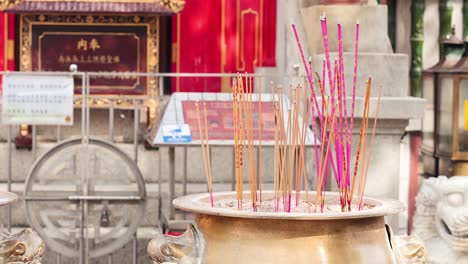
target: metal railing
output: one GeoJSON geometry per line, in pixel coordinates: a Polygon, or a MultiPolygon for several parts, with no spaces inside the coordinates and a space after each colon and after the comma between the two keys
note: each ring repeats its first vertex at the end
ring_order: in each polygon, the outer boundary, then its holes
{"type": "MultiPolygon", "coordinates": [[[[154,179],[153,175],[148,174],[148,169],[144,170],[143,177],[146,185],[157,185],[157,194],[153,195],[148,203],[156,203],[160,214],[162,202],[171,203],[162,200],[161,193],[162,184],[160,176],[162,168],[161,161],[161,150],[155,155],[154,149],[141,153],[144,143],[144,136],[147,132],[144,116],[148,119],[151,114],[148,108],[156,107],[156,115],[151,122],[156,122],[162,111],[165,101],[163,96],[165,80],[174,81],[178,78],[195,78],[199,80],[217,78],[236,78],[237,74],[155,73],[123,73],[101,72],[28,72],[32,75],[60,75],[73,76],[75,83],[81,86],[80,93],[76,94],[74,99],[76,116],[81,116],[72,127],[56,126],[55,128],[38,125],[30,125],[31,150],[14,150],[14,133],[20,129],[17,125],[6,125],[0,124],[0,142],[6,145],[5,153],[7,157],[0,160],[5,160],[5,170],[0,171],[0,183],[6,190],[21,193],[25,193],[24,172],[31,169],[44,154],[58,144],[74,138],[80,138],[82,144],[89,144],[89,137],[97,137],[112,145],[127,149],[131,148],[128,155],[134,164],[141,168],[140,157],[151,160],[155,156],[159,161],[159,173],[156,179],[147,181],[147,179],[154,179]],[[139,95],[129,95],[114,92],[106,95],[93,93],[92,83],[94,79],[103,77],[112,78],[140,77],[145,79],[146,83],[153,80],[156,88],[150,93],[146,92],[139,95]],[[103,123],[107,123],[107,130],[104,134],[103,123]],[[102,111],[108,111],[107,117],[102,116],[102,111]],[[133,118],[133,122],[126,117],[130,114],[133,118]],[[30,160],[30,164],[24,163],[23,160],[30,160]],[[127,127],[132,123],[132,128],[127,127]]],[[[130,242],[131,252],[131,261],[124,260],[120,257],[114,257],[118,252],[109,253],[105,258],[108,263],[148,263],[147,255],[139,255],[138,247],[146,247],[146,241],[139,245],[140,238],[136,231],[130,242]]],[[[10,229],[19,227],[24,228],[27,223],[20,216],[24,210],[24,204],[19,202],[7,208],[5,225],[10,229]]],[[[79,255],[79,263],[93,263],[89,247],[91,231],[81,223],[81,231],[76,234],[80,238],[79,255]]],[[[113,202],[108,196],[90,195],[85,194],[68,195],[68,201],[73,204],[79,203],[84,208],[82,218],[89,219],[87,203],[97,200],[113,202]]],[[[48,264],[53,258],[56,263],[66,263],[68,258],[58,252],[52,253],[48,250],[46,260],[48,264]]],[[[192,87],[199,91],[216,89],[210,85],[210,81],[202,81],[203,87],[192,87]]],[[[117,195],[118,199],[131,201],[130,196],[121,197],[117,195]]],[[[10,74],[17,74],[13,72],[0,72],[1,77],[10,74]]],[[[150,228],[156,228],[159,223],[150,223],[150,228]]],[[[183,193],[187,193],[187,187],[184,182],[183,193]]],[[[261,77],[254,74],[249,76],[253,78],[261,77]]],[[[263,82],[268,83],[268,78],[264,78],[263,82]]],[[[187,158],[186,148],[183,154],[187,158]]],[[[185,172],[188,167],[184,164],[185,172]]]]}

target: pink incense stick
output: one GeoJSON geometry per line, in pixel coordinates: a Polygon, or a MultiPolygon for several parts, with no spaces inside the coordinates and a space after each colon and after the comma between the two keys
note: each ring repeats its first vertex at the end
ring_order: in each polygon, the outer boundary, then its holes
{"type": "MultiPolygon", "coordinates": [[[[351,152],[353,125],[354,125],[355,107],[356,86],[357,80],[358,55],[359,32],[359,22],[356,23],[355,33],[355,37],[354,58],[353,79],[352,96],[351,116],[350,120],[350,124],[348,134],[349,139],[347,147],[347,151],[348,161],[352,160],[351,159],[351,152]]],[[[348,162],[348,174],[347,176],[350,180],[350,162],[348,162]]]]}
{"type": "Polygon", "coordinates": [[[346,88],[345,81],[344,62],[344,56],[342,28],[341,24],[337,24],[338,30],[338,57],[339,69],[340,81],[340,85],[342,89],[344,96],[343,100],[344,99],[345,99],[346,92],[345,94],[346,88]]]}
{"type": "MultiPolygon", "coordinates": [[[[339,76],[338,62],[335,58],[334,63],[334,74],[335,78],[333,82],[336,86],[338,97],[338,122],[336,123],[334,132],[335,134],[335,156],[337,161],[337,165],[338,175],[339,175],[337,184],[340,189],[343,182],[343,170],[342,155],[343,157],[342,148],[342,139],[340,131],[342,131],[342,121],[343,115],[341,103],[342,99],[340,95],[341,91],[341,82],[339,76]]],[[[332,102],[335,95],[335,87],[333,87],[331,98],[332,98],[332,102]]],[[[336,107],[334,103],[332,104],[336,107]]]]}
{"type": "Polygon", "coordinates": [[[326,69],[326,62],[324,58],[322,61],[322,86],[325,86],[325,82],[326,74],[325,75],[326,69]]]}
{"type": "MultiPolygon", "coordinates": [[[[306,63],[304,54],[297,31],[296,27],[293,23],[292,25],[293,33],[294,33],[300,54],[306,73],[311,88],[311,92],[315,107],[317,109],[317,113],[319,117],[323,117],[323,111],[324,110],[320,111],[314,89],[314,84],[313,79],[311,73],[312,71],[307,67],[307,63],[306,63]]],[[[328,69],[327,67],[329,78],[329,82],[331,87],[333,87],[331,75],[330,65],[329,60],[329,52],[326,52],[326,53],[328,57],[328,69]]],[[[333,159],[332,159],[327,158],[332,156],[327,154],[325,158],[329,161],[333,162],[333,159]]],[[[319,118],[321,123],[324,127],[324,123],[323,118],[319,118]]],[[[328,39],[326,42],[327,44],[326,51],[328,51],[328,39]]],[[[318,177],[322,179],[320,171],[318,177]]],[[[326,20],[325,22],[325,34],[326,32],[326,20]]],[[[335,169],[334,171],[335,177],[337,177],[335,169]]],[[[323,22],[322,24],[322,31],[323,29],[323,22]]],[[[323,145],[326,142],[322,142],[323,145]]]]}
{"type": "Polygon", "coordinates": [[[325,15],[324,15],[320,17],[321,26],[322,30],[323,46],[324,44],[325,57],[327,68],[329,83],[330,89],[335,86],[333,84],[333,79],[332,75],[330,57],[329,47],[328,36],[327,23],[325,15]]]}
{"type": "Polygon", "coordinates": [[[310,86],[311,90],[312,98],[314,98],[314,103],[317,110],[318,115],[321,116],[322,114],[319,107],[318,106],[317,100],[315,100],[316,97],[314,89],[314,82],[312,76],[311,71],[309,71],[309,67],[307,65],[302,47],[298,33],[295,24],[292,24],[292,28],[301,57],[306,73],[310,86]]]}
{"type": "Polygon", "coordinates": [[[344,120],[343,120],[345,128],[345,139],[343,142],[343,134],[341,134],[342,146],[346,146],[346,155],[343,160],[344,164],[342,165],[346,166],[346,175],[344,175],[347,184],[346,188],[348,188],[350,180],[349,167],[349,161],[351,157],[351,147],[349,130],[348,121],[347,117],[348,117],[347,111],[346,96],[346,85],[345,81],[344,60],[343,37],[342,26],[338,23],[337,27],[338,37],[338,49],[339,67],[340,83],[342,94],[339,94],[342,96],[342,100],[341,100],[343,107],[344,120]]]}
{"type": "MultiPolygon", "coordinates": [[[[335,126],[333,132],[335,135],[334,150],[335,154],[336,164],[338,172],[338,174],[336,178],[336,182],[338,186],[338,188],[340,188],[342,180],[342,171],[340,159],[339,146],[339,135],[338,133],[340,124],[339,123],[339,119],[335,124],[335,126]]],[[[337,65],[337,61],[335,59],[334,63],[333,74],[334,78],[333,82],[336,86],[340,82],[337,82],[337,73],[338,69],[337,65]]],[[[334,93],[335,88],[331,88],[332,91],[330,99],[332,101],[334,101],[335,94],[334,93]]],[[[333,107],[332,112],[334,113],[337,109],[335,104],[333,104],[333,107]]],[[[340,112],[339,114],[338,112],[338,120],[339,118],[340,112]]],[[[339,106],[338,109],[340,109],[339,106]]]]}
{"type": "MultiPolygon", "coordinates": [[[[329,83],[330,93],[332,96],[332,101],[334,101],[334,78],[332,77],[332,73],[330,59],[330,54],[328,38],[328,34],[327,23],[325,15],[320,18],[322,33],[323,43],[325,54],[325,59],[327,68],[329,83]]],[[[337,166],[339,166],[339,162],[337,159],[337,166]]],[[[334,106],[336,104],[332,103],[330,103],[334,106]]],[[[340,174],[340,172],[338,169],[338,174],[340,174]]]]}
{"type": "MultiPolygon", "coordinates": [[[[322,87],[326,87],[325,86],[326,80],[325,82],[326,76],[326,62],[324,58],[322,61],[322,79],[321,83],[322,87]]],[[[324,105],[322,102],[322,114],[324,111],[324,105]]]]}
{"type": "MultiPolygon", "coordinates": [[[[314,82],[312,76],[312,69],[308,69],[311,67],[311,63],[308,68],[307,66],[307,65],[302,47],[299,36],[298,35],[296,26],[293,23],[292,26],[293,31],[300,54],[306,73],[310,85],[311,91],[311,97],[313,100],[314,105],[317,110],[317,113],[320,118],[320,122],[322,126],[323,128],[324,126],[323,114],[323,109],[321,112],[319,107],[314,89],[314,82]]],[[[336,171],[334,171],[335,176],[336,178],[336,171]]],[[[318,178],[321,175],[317,175],[318,178]]],[[[328,75],[331,76],[331,74],[328,75]]],[[[323,103],[322,106],[324,105],[323,103]]],[[[322,144],[324,143],[323,141],[322,144]]]]}

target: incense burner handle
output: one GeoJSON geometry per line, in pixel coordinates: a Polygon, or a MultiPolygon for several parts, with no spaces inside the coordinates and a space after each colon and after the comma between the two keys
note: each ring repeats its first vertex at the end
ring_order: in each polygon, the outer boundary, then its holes
{"type": "Polygon", "coordinates": [[[179,236],[166,235],[162,234],[158,235],[149,242],[147,250],[148,254],[155,264],[203,264],[204,248],[204,241],[200,233],[195,225],[191,224],[187,228],[186,232],[179,236]]]}
{"type": "Polygon", "coordinates": [[[424,246],[424,242],[418,237],[414,235],[410,235],[402,234],[395,235],[390,227],[391,226],[386,225],[387,231],[393,252],[395,257],[396,263],[401,264],[421,264],[425,263],[426,257],[426,251],[424,246]]]}

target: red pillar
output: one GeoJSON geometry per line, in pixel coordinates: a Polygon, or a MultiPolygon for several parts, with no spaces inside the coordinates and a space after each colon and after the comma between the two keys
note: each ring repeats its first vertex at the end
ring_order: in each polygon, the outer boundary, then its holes
{"type": "Polygon", "coordinates": [[[409,184],[408,209],[408,233],[411,234],[413,223],[413,218],[415,211],[415,202],[419,184],[419,178],[418,167],[420,152],[422,141],[422,135],[420,131],[414,131],[409,133],[410,147],[410,161],[409,184]]]}
{"type": "Polygon", "coordinates": [[[15,43],[15,16],[10,14],[5,14],[4,12],[0,12],[0,71],[8,70],[12,71],[15,70],[15,49],[14,51],[15,43]]]}

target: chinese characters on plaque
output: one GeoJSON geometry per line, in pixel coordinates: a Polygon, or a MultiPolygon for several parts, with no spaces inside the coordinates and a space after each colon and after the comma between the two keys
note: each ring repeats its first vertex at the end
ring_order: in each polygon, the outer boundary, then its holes
{"type": "Polygon", "coordinates": [[[72,76],[49,76],[35,75],[23,73],[14,73],[3,75],[2,119],[2,124],[22,124],[53,125],[73,125],[73,93],[74,85],[72,76]]]}
{"type": "MultiPolygon", "coordinates": [[[[71,29],[63,26],[59,32],[56,27],[40,26],[34,26],[38,32],[32,43],[33,53],[32,65],[34,70],[43,71],[68,71],[71,64],[76,64],[79,71],[92,72],[96,73],[105,72],[110,74],[100,76],[96,75],[90,78],[90,93],[95,94],[115,94],[144,95],[146,91],[146,78],[130,74],[124,75],[119,73],[135,73],[147,71],[146,57],[147,51],[146,32],[139,27],[124,28],[104,27],[92,27],[84,26],[71,29]],[[56,46],[60,43],[60,47],[56,46]]],[[[75,80],[75,92],[79,94],[81,87],[81,82],[75,80]]]]}
{"type": "Polygon", "coordinates": [[[98,39],[94,38],[80,38],[76,44],[76,53],[65,54],[61,53],[57,59],[58,63],[65,64],[69,65],[71,63],[90,64],[88,63],[101,64],[116,64],[120,63],[120,55],[116,55],[108,54],[100,55],[94,52],[102,48],[98,39]],[[86,55],[79,55],[83,51],[91,51],[86,55]]]}

